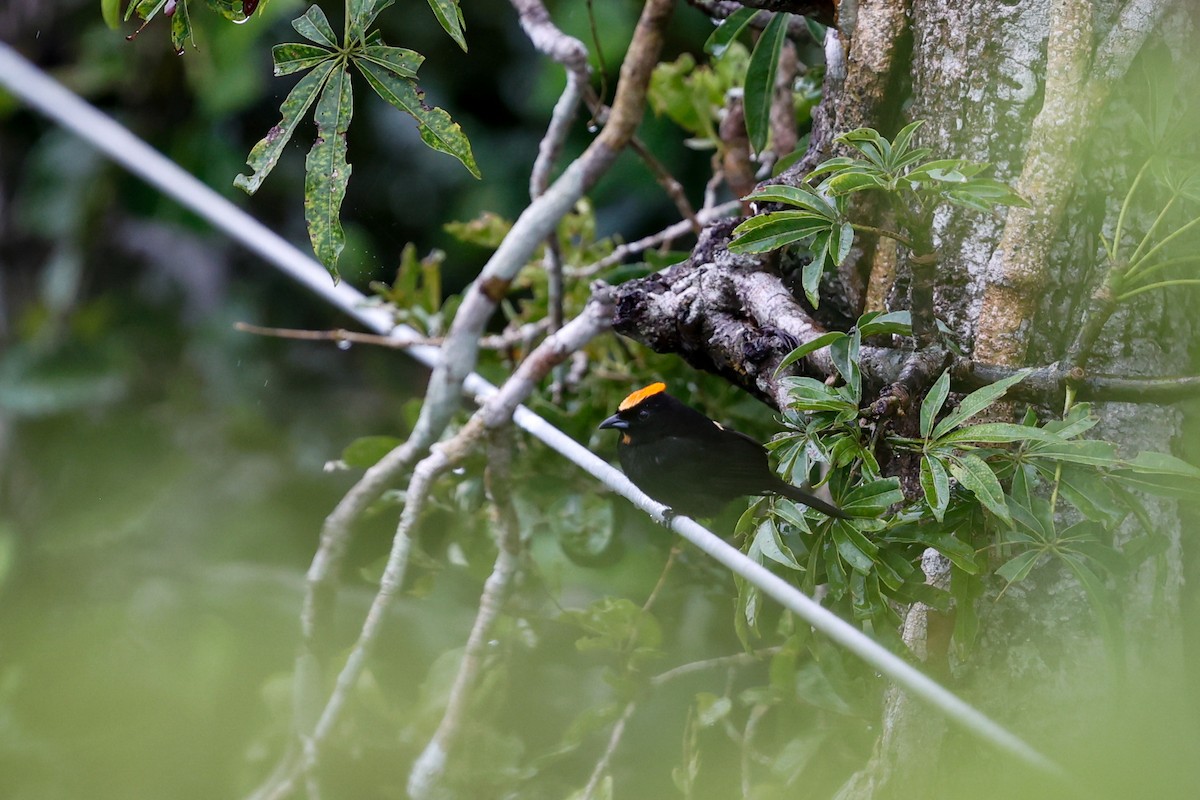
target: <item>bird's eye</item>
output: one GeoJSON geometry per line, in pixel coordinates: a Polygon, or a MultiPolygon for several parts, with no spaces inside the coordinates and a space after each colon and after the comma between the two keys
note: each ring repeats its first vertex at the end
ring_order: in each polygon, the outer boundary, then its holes
{"type": "Polygon", "coordinates": [[[638,413],[638,418],[643,419],[647,419],[650,415],[650,410],[647,408],[642,408],[638,413]]]}

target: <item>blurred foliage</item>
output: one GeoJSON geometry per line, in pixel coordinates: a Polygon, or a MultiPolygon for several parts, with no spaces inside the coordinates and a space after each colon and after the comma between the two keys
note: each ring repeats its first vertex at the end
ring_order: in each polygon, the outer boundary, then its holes
{"type": "MultiPolygon", "coordinates": [[[[6,798],[245,796],[269,771],[291,737],[291,678],[303,578],[322,520],[355,477],[411,429],[424,376],[396,352],[255,339],[230,331],[235,318],[315,329],[344,324],[199,226],[195,219],[9,103],[2,106],[0,166],[5,212],[0,329],[0,780],[6,798]]],[[[660,529],[531,441],[522,439],[513,482],[527,549],[521,583],[497,625],[449,780],[458,797],[564,798],[581,790],[628,703],[635,703],[603,790],[620,797],[829,796],[872,753],[885,685],[876,674],[686,548],[648,608],[673,543],[660,529]]],[[[1093,419],[1086,405],[1003,429],[970,422],[1004,387],[952,401],[939,383],[924,408],[921,436],[886,442],[920,460],[922,483],[909,497],[879,469],[870,429],[859,425],[855,354],[864,336],[907,334],[907,319],[888,314],[832,336],[845,386],[797,382],[773,448],[786,475],[824,481],[855,518],[827,523],[786,502],[760,501],[716,520],[755,558],[805,587],[830,586],[825,602],[882,638],[895,637],[895,601],[949,599],[921,584],[915,558],[932,545],[955,564],[950,592],[965,610],[1056,561],[1080,575],[1104,618],[1108,583],[1125,579],[1136,559],[1160,557],[1152,532],[1114,547],[1110,529],[1129,510],[1127,487],[1192,475],[1191,467],[1150,455],[1121,459],[1107,445],[1078,438],[1093,419]],[[1087,521],[1061,526],[1040,488],[1087,521]]],[[[381,14],[378,34],[429,56],[423,86],[469,136],[484,182],[427,151],[418,131],[386,103],[363,103],[346,137],[359,169],[342,205],[343,275],[428,337],[444,334],[462,291],[527,201],[527,167],[563,80],[561,70],[533,54],[504,2],[468,6],[469,42],[455,3],[432,0],[433,12],[381,14]]],[[[130,6],[152,25],[131,44],[102,26],[94,3],[38,4],[20,30],[2,32],[79,93],[112,112],[193,173],[231,196],[231,180],[289,92],[270,81],[272,45],[287,38],[302,3],[276,0],[230,11],[253,18],[235,27],[219,16],[157,2],[130,6]]],[[[421,523],[405,589],[321,764],[327,797],[393,798],[441,717],[494,551],[479,456],[440,484],[421,523]]],[[[616,246],[673,222],[674,209],[642,163],[627,156],[521,272],[491,329],[506,334],[586,303],[588,277],[625,281],[679,257],[670,251],[599,269],[616,246]],[[555,300],[546,264],[557,260],[566,279],[555,300]]],[[[1102,783],[1098,796],[1128,796],[1127,787],[1185,798],[1195,787],[1196,717],[1170,677],[1132,682],[1110,708],[1044,710],[1054,728],[1039,745],[1102,783]]],[[[747,30],[725,23],[708,40],[717,60],[694,56],[712,28],[703,16],[680,8],[652,92],[656,110],[639,135],[695,198],[706,181],[716,119],[731,89],[764,97],[765,78],[745,79],[756,49],[747,30]]],[[[586,370],[567,365],[529,405],[578,440],[611,453],[595,426],[632,388],[662,377],[677,397],[764,441],[781,425],[758,401],[675,360],[608,336],[586,348],[586,370]]],[[[345,569],[336,636],[348,647],[375,590],[403,495],[385,494],[360,524],[345,569]]],[[[293,240],[303,241],[304,152],[280,146],[271,180],[254,196],[253,212],[293,240]]],[[[638,6],[567,1],[552,10],[566,31],[590,43],[593,21],[611,88],[638,6]]],[[[943,766],[964,793],[1037,796],[1037,781],[964,740],[960,760],[943,766]]],[[[797,123],[806,126],[820,76],[819,47],[800,43],[811,69],[797,81],[797,123]]],[[[504,377],[537,340],[516,340],[487,354],[479,369],[493,379],[504,377]]],[[[966,652],[979,621],[964,612],[954,636],[966,652]]],[[[563,157],[578,153],[590,138],[581,121],[563,157]]]]}

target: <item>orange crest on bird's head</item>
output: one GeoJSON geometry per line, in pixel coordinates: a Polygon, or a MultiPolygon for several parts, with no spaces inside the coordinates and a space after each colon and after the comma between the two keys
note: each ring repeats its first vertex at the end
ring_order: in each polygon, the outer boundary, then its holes
{"type": "Polygon", "coordinates": [[[662,382],[656,382],[634,392],[627,396],[619,405],[618,411],[626,411],[636,406],[646,399],[654,395],[665,392],[666,388],[666,384],[662,382]]]}

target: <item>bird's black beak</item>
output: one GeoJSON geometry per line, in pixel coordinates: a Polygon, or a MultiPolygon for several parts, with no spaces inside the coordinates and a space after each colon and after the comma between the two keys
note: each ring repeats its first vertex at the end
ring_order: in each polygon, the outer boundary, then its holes
{"type": "Polygon", "coordinates": [[[625,430],[629,428],[629,423],[618,415],[613,415],[604,420],[598,427],[600,429],[610,429],[625,430]]]}

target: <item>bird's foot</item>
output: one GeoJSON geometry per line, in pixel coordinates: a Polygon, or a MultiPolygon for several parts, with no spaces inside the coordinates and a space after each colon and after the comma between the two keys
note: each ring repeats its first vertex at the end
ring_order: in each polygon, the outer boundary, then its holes
{"type": "Polygon", "coordinates": [[[658,521],[660,524],[669,529],[674,519],[680,515],[675,510],[668,506],[664,508],[658,521]]]}

